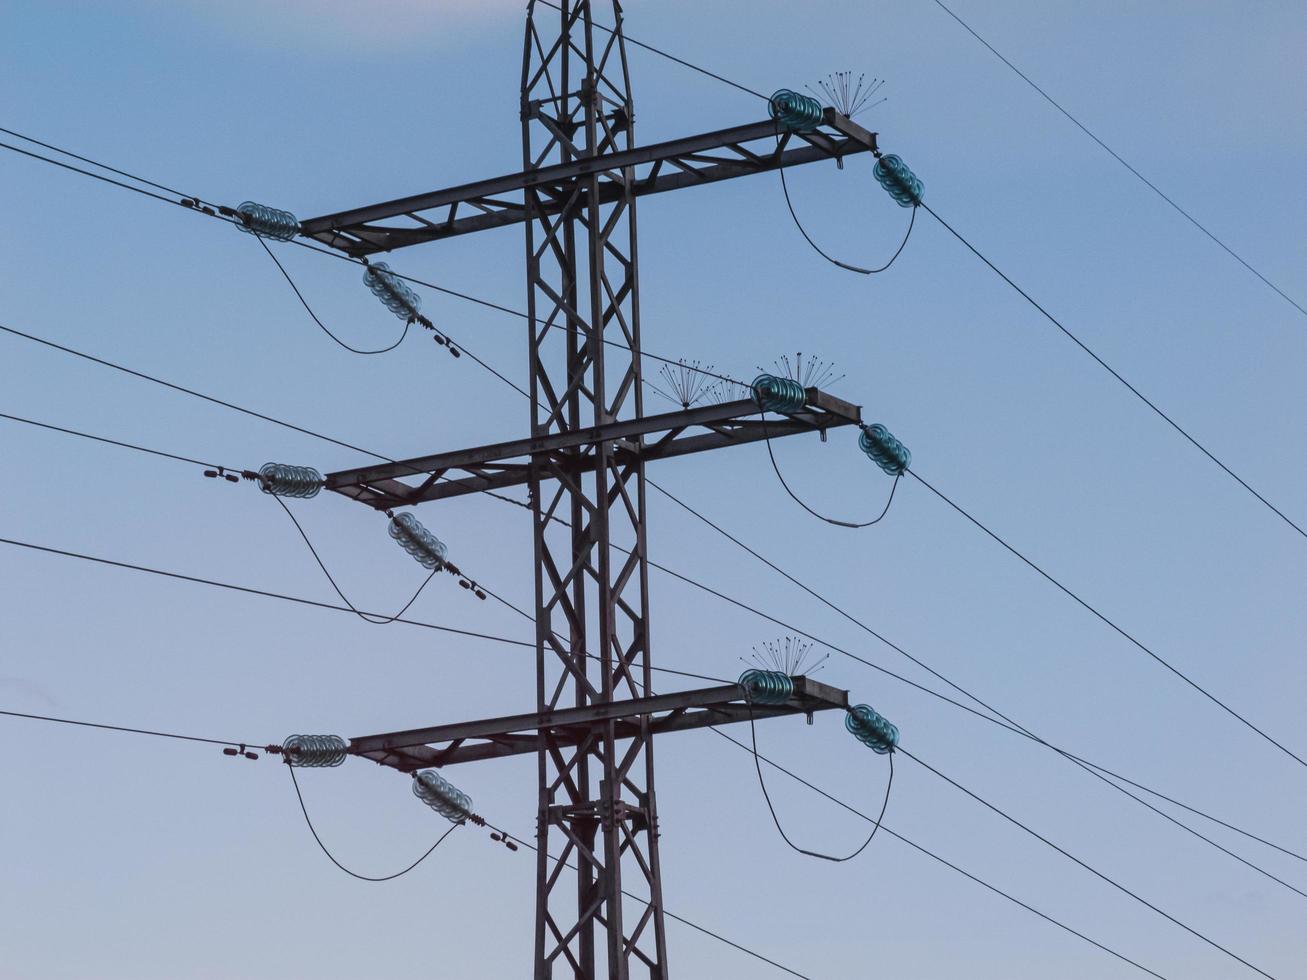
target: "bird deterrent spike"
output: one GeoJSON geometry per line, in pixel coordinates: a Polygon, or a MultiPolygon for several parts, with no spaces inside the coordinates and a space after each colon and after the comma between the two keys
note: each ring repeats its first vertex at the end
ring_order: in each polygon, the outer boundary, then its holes
{"type": "Polygon", "coordinates": [[[690,361],[679,360],[674,364],[662,363],[659,371],[671,392],[662,394],[686,409],[710,397],[709,390],[712,365],[701,365],[698,360],[690,361]]]}
{"type": "Polygon", "coordinates": [[[852,71],[838,71],[828,75],[825,80],[818,80],[816,90],[809,86],[804,86],[814,95],[830,104],[844,116],[851,118],[885,101],[885,96],[872,101],[885,83],[883,79],[873,78],[868,82],[865,72],[859,74],[855,81],[852,71]]]}
{"type": "Polygon", "coordinates": [[[842,373],[837,374],[835,364],[810,353],[805,361],[803,353],[797,351],[792,360],[788,354],[784,354],[774,362],[774,372],[767,372],[760,367],[760,371],[771,373],[796,381],[804,388],[814,387],[823,389],[840,381],[846,376],[842,373]]]}

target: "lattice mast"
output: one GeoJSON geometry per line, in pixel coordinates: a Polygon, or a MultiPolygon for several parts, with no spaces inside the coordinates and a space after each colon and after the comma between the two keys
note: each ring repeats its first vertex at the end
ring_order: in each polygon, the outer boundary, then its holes
{"type": "MultiPolygon", "coordinates": [[[[652,746],[647,719],[620,752],[613,721],[597,727],[576,747],[545,737],[540,743],[535,978],[541,980],[560,975],[625,980],[632,975],[666,978],[666,948],[660,884],[652,746]],[[623,889],[649,900],[623,900],[623,889]]],[[[603,441],[531,456],[529,485],[533,510],[537,638],[537,708],[542,712],[643,696],[650,686],[644,470],[640,457],[620,454],[621,443],[603,441]],[[566,515],[570,530],[550,520],[566,515]],[[589,455],[595,466],[576,465],[589,455]]],[[[628,168],[592,172],[565,189],[543,183],[525,188],[532,435],[540,438],[643,415],[641,376],[634,173],[628,168]]],[[[533,0],[528,7],[522,82],[524,171],[632,149],[633,115],[620,2],[597,3],[613,33],[596,28],[591,0],[562,0],[559,11],[533,0]]]]}

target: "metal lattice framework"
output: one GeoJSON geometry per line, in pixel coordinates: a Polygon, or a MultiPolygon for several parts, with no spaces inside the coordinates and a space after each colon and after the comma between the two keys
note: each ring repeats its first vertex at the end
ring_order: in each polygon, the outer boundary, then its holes
{"type": "Polygon", "coordinates": [[[533,0],[528,5],[522,80],[523,171],[308,219],[302,233],[350,255],[363,256],[518,223],[525,227],[531,412],[530,437],[327,474],[327,488],[382,510],[491,489],[527,485],[533,514],[537,693],[535,713],[384,733],[352,740],[350,751],[403,771],[534,752],[538,760],[537,895],[534,941],[536,980],[650,977],[667,978],[652,740],[655,734],[801,712],[847,708],[847,694],[800,677],[786,705],[747,707],[737,685],[656,695],[651,688],[644,467],[647,462],[778,437],[862,424],[859,407],[809,387],[802,405],[765,424],[752,398],[644,415],[635,202],[643,196],[804,164],[876,151],[876,136],[829,107],[812,127],[790,132],[767,120],[644,146],[634,145],[632,104],[619,0],[561,0],[559,7],[533,0]],[[601,5],[609,26],[602,28],[591,12],[601,5]]]}
{"type": "MultiPolygon", "coordinates": [[[[651,978],[666,977],[666,948],[660,878],[652,744],[647,716],[620,746],[613,722],[593,726],[578,744],[566,744],[542,730],[539,749],[538,886],[535,937],[537,980],[548,980],[562,960],[577,977],[596,977],[597,941],[606,936],[607,976],[628,979],[633,959],[645,965],[651,978]],[[622,895],[626,883],[648,897],[626,907],[622,895]]],[[[542,714],[568,704],[585,707],[643,695],[650,687],[644,465],[642,458],[619,459],[611,442],[533,457],[530,477],[536,563],[537,707],[542,714]],[[589,451],[594,467],[582,473],[566,457],[589,451]],[[571,529],[558,529],[551,518],[566,513],[571,529]]],[[[524,188],[533,436],[539,438],[643,414],[641,375],[635,199],[630,168],[593,169],[572,183],[565,200],[553,200],[544,184],[524,188]],[[627,350],[604,345],[605,333],[616,337],[627,350]]],[[[528,9],[522,83],[523,167],[528,172],[633,148],[633,111],[619,2],[612,0],[612,33],[596,29],[590,2],[562,2],[558,11],[533,2],[528,9]]]]}

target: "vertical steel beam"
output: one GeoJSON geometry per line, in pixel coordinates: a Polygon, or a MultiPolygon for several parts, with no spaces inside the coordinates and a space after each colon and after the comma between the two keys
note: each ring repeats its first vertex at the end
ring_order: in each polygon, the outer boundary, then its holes
{"type": "MultiPolygon", "coordinates": [[[[538,755],[539,787],[535,980],[563,978],[628,980],[633,975],[665,980],[666,951],[659,871],[652,746],[647,717],[640,734],[619,750],[613,720],[596,722],[577,746],[542,737],[538,755]],[[648,900],[623,902],[623,888],[648,900]]],[[[580,707],[645,695],[650,683],[644,463],[618,459],[610,442],[567,449],[572,456],[592,454],[597,464],[587,474],[543,454],[532,458],[531,492],[535,561],[538,711],[553,711],[568,703],[580,707]],[[572,526],[566,533],[551,519],[565,513],[572,526]]],[[[533,438],[642,415],[634,172],[628,168],[590,173],[569,186],[531,185],[525,189],[530,368],[533,438]],[[605,349],[605,337],[621,345],[605,349]]],[[[522,80],[523,155],[526,172],[632,148],[633,114],[619,0],[600,2],[614,29],[611,34],[595,27],[591,0],[561,0],[558,9],[531,0],[528,9],[522,80]]]]}

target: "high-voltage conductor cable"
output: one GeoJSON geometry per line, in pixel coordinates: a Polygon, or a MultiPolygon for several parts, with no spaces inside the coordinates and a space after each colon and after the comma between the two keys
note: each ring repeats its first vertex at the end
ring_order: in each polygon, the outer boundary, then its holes
{"type": "Polygon", "coordinates": [[[871,843],[881,826],[888,806],[892,788],[894,772],[893,753],[888,754],[888,774],[883,802],[880,811],[867,838],[853,851],[847,855],[837,856],[805,848],[794,843],[784,829],[778,816],[763,776],[757,744],[757,738],[752,696],[745,699],[748,706],[752,755],[758,782],[774,826],[786,844],[797,853],[834,863],[843,863],[858,857],[871,843]]]}
{"type": "MultiPolygon", "coordinates": [[[[1091,131],[1012,62],[995,48],[940,0],[933,0],[936,4],[1076,126],[1158,196],[1262,282],[1301,313],[1307,316],[1307,310],[1240,255],[1091,131]]],[[[664,58],[760,99],[768,100],[768,96],[722,75],[671,54],[663,50],[625,35],[626,43],[646,49],[664,58]]],[[[595,27],[610,33],[612,29],[596,22],[595,27]]],[[[554,3],[547,4],[558,9],[554,3]]]]}
{"type": "Polygon", "coordinates": [[[1307,761],[1219,698],[1107,616],[1018,550],[913,470],[909,470],[910,475],[950,507],[1046,580],[1128,641],[1226,713],[1296,762],[1307,767],[1307,761]]]}
{"type": "MultiPolygon", "coordinates": [[[[20,137],[33,143],[151,186],[167,190],[179,197],[173,199],[0,141],[0,148],[12,150],[25,156],[141,194],[164,203],[184,206],[194,213],[214,218],[227,224],[240,225],[241,221],[223,214],[223,210],[236,214],[233,209],[207,202],[196,196],[186,196],[175,190],[90,159],[74,152],[27,136],[20,137]]],[[[530,318],[526,312],[471,294],[390,269],[387,274],[399,280],[422,286],[455,298],[522,319],[530,318]]],[[[736,379],[684,361],[641,350],[640,356],[672,366],[682,366],[715,379],[747,387],[736,379]]],[[[287,243],[367,269],[368,262],[299,238],[291,238],[287,243]]],[[[481,367],[525,396],[530,394],[460,343],[456,346],[481,367]]],[[[620,341],[602,337],[604,345],[629,351],[629,347],[620,341]]]]}
{"type": "MultiPolygon", "coordinates": [[[[656,562],[650,562],[654,568],[775,624],[805,637],[902,683],[1013,733],[1031,739],[1095,773],[1101,779],[1154,812],[1252,868],[1295,891],[1299,890],[1130,793],[1107,778],[1115,779],[1298,860],[1307,861],[1303,855],[1114,771],[1050,744],[1014,721],[1009,716],[941,675],[935,674],[950,686],[986,709],[980,711],[862,657],[836,644],[656,562]]],[[[217,464],[0,412],[1,418],[189,464],[222,468],[217,464]]],[[[656,671],[724,684],[723,678],[654,666],[656,671]]],[[[534,621],[530,614],[482,585],[489,595],[526,619],[534,621]]],[[[524,509],[529,509],[525,503],[491,492],[495,498],[524,509]]],[[[907,652],[874,631],[874,636],[905,656],[907,652]]],[[[401,619],[402,611],[395,618],[377,617],[383,621],[397,621],[415,625],[424,625],[401,619]]],[[[226,467],[233,474],[241,472],[237,467],[226,467]]],[[[524,641],[515,641],[524,646],[532,645],[524,641]]]]}
{"type": "MultiPolygon", "coordinates": [[[[667,917],[681,923],[702,933],[800,980],[813,980],[809,976],[781,964],[750,948],[729,939],[724,936],[664,908],[662,913],[667,917]]],[[[510,833],[488,822],[488,826],[504,837],[538,854],[540,849],[532,842],[522,837],[510,833]]],[[[647,902],[648,898],[643,898],[623,888],[622,894],[636,901],[647,902]]],[[[546,854],[550,859],[556,861],[562,860],[571,870],[576,870],[575,865],[552,854],[546,854]]]]}
{"type": "Polygon", "coordinates": [[[399,338],[389,345],[381,348],[366,350],[354,347],[344,341],[326,326],[310,306],[300,289],[278,258],[261,236],[256,234],[255,236],[261,246],[280,272],[309,316],[320,329],[337,344],[349,352],[362,355],[375,355],[382,354],[395,350],[405,340],[414,321],[406,320],[399,338]]]}
{"type": "MultiPolygon", "coordinates": [[[[785,628],[789,629],[920,691],[1014,733],[1022,735],[1093,771],[1102,779],[1122,792],[1127,792],[1104,778],[1105,774],[1292,857],[1307,861],[1307,857],[1108,769],[1053,746],[1009,719],[1004,715],[945,679],[951,685],[1006,720],[999,720],[816,636],[656,563],[654,567],[785,628]]],[[[299,598],[169,572],[20,542],[6,541],[12,544],[113,565],[335,610],[357,612],[353,607],[340,607],[299,598]]],[[[14,416],[3,417],[128,449],[198,465],[213,465],[186,457],[108,439],[79,431],[53,426],[14,416]]],[[[1293,890],[1297,889],[1128,792],[1128,796],[1184,829],[1254,869],[1293,890]]],[[[722,678],[655,665],[651,671],[719,683],[727,682],[722,678]]],[[[524,647],[534,646],[531,642],[459,630],[454,632],[524,647]]],[[[524,618],[535,621],[529,613],[490,590],[481,587],[494,598],[524,618]]],[[[450,628],[396,617],[394,621],[416,626],[446,630],[450,628]]],[[[494,495],[506,502],[525,507],[522,502],[494,495]]]]}
{"type": "Polygon", "coordinates": [[[764,411],[760,415],[766,448],[773,470],[786,494],[806,512],[824,522],[836,526],[852,529],[862,529],[876,524],[886,517],[892,504],[897,487],[902,473],[895,474],[885,506],[877,516],[866,521],[854,522],[830,517],[818,512],[797,495],[787,482],[776,459],[767,425],[764,411]]]}
{"type": "MultiPolygon", "coordinates": [[[[919,201],[918,206],[922,207],[944,227],[1078,346],[1159,416],[1232,478],[1303,537],[1307,538],[1307,531],[1291,519],[1212,453],[1194,437],[1129,382],[1036,301],[923,201],[919,201]]],[[[699,67],[665,55],[679,62],[761,98],[768,98],[756,92],[699,67]]],[[[1301,310],[1298,305],[1281,292],[1282,296],[1301,310]]],[[[1279,292],[1268,280],[1263,280],[1279,292]]]]}
{"type": "Polygon", "coordinates": [[[1088,356],[1180,435],[1302,537],[1307,538],[1307,531],[1233,470],[1116,370],[1012,279],[1000,269],[981,251],[922,201],[919,206],[928,212],[953,236],[1088,356]]]}
{"type": "Polygon", "coordinates": [[[919,691],[1046,748],[1095,775],[1116,790],[1186,831],[1290,890],[1303,894],[1299,889],[1174,818],[1114,783],[1115,779],[1243,836],[1301,861],[1307,861],[1306,856],[1176,799],[1044,740],[985,700],[960,685],[842,608],[749,546],[647,477],[648,484],[720,534],[833,611],[972,702],[980,705],[981,711],[903,676],[851,651],[728,595],[654,562],[652,566],[779,626],[792,631],[919,691]]]}
{"type": "MultiPolygon", "coordinates": [[[[245,594],[280,600],[308,607],[355,614],[357,611],[347,606],[226,582],[148,566],[0,536],[0,544],[61,557],[76,559],[96,564],[168,578],[245,594]]],[[[398,623],[465,637],[533,650],[536,646],[535,642],[469,630],[414,619],[394,618],[398,623]]],[[[720,680],[682,671],[652,666],[651,671],[712,680],[720,680]]],[[[376,612],[369,614],[381,618],[376,612]]]]}
{"type": "MultiPolygon", "coordinates": [[[[699,588],[860,663],[921,692],[1052,751],[1066,759],[1115,790],[1182,830],[1260,874],[1305,898],[1307,893],[1186,824],[1112,780],[1117,780],[1289,856],[1307,863],[1307,857],[1113,771],[1053,745],[986,702],[940,675],[940,679],[993,714],[988,714],[908,678],[729,596],[654,562],[650,566],[699,588]]],[[[651,670],[717,683],[728,683],[727,679],[653,666],[651,670]]],[[[536,621],[529,612],[489,590],[484,590],[496,600],[529,621],[536,621]]],[[[904,651],[885,640],[891,647],[906,655],[904,651]]],[[[599,656],[586,652],[588,657],[598,660],[599,656]]],[[[522,507],[521,502],[503,498],[522,507]]],[[[614,546],[628,554],[628,549],[614,546]]],[[[568,527],[561,518],[556,520],[568,527]]]]}
{"type": "MultiPolygon", "coordinates": [[[[128,374],[201,399],[314,437],[323,441],[392,462],[391,458],[275,418],[234,404],[135,370],[35,336],[0,325],[0,329],[15,335],[128,374]]],[[[907,651],[892,642],[800,581],[796,579],[711,521],[650,480],[651,485],[721,534],[784,577],[874,637],[914,662],[955,690],[991,711],[1010,721],[1005,715],[910,655],[907,651]]],[[[786,628],[791,629],[858,661],[871,669],[875,669],[934,696],[950,702],[956,706],[974,713],[988,721],[1004,726],[994,718],[970,708],[958,702],[954,702],[929,688],[923,687],[849,651],[841,648],[739,601],[723,594],[679,573],[656,563],[651,563],[662,572],[673,575],[726,601],[739,605],[743,608],[786,628]]],[[[1103,767],[1075,757],[1080,761],[1166,801],[1196,814],[1272,848],[1302,860],[1307,860],[1300,854],[1200,810],[1103,767]]],[[[114,440],[108,439],[44,424],[21,418],[22,421],[59,431],[63,431],[126,448],[138,448],[151,453],[203,465],[201,461],[153,450],[147,450],[114,440]]],[[[1014,723],[1009,729],[1048,746],[1048,744],[1014,723]]],[[[527,507],[522,502],[489,491],[485,491],[491,496],[520,507],[527,507]]],[[[343,611],[349,610],[327,604],[315,603],[295,597],[278,596],[298,602],[305,602],[343,611]]],[[[1050,745],[1056,751],[1069,757],[1069,753],[1050,745]]],[[[522,641],[521,645],[532,645],[522,641]]],[[[412,621],[398,620],[405,623],[412,621]]],[[[224,583],[212,583],[220,585],[224,583]]]]}
{"type": "Polygon", "coordinates": [[[1307,315],[1307,310],[1261,272],[1253,266],[1230,246],[1137,169],[1084,124],[1031,78],[991,44],[941,0],[933,0],[938,6],[1060,113],[1173,209],[1247,270],[1302,314],[1307,315]]]}
{"type": "MultiPolygon", "coordinates": [[[[1096,940],[977,876],[919,844],[888,826],[880,824],[882,831],[924,855],[1008,901],[1145,973],[1161,980],[1168,980],[1163,975],[1143,965],[1101,942],[1096,940]]],[[[871,823],[877,823],[876,818],[860,810],[764,755],[757,755],[771,767],[845,810],[871,823]]],[[[746,752],[752,752],[749,745],[718,729],[710,727],[712,732],[746,752]]]]}
{"type": "MultiPolygon", "coordinates": [[[[908,652],[804,584],[650,480],[657,489],[722,535],[863,630],[920,666],[955,690],[1011,723],[1007,726],[992,717],[901,676],[855,654],[657,563],[650,563],[656,568],[770,621],[799,633],[863,664],[955,706],[1031,739],[1069,757],[1233,831],[1300,860],[1307,860],[1300,854],[1117,773],[1050,745],[1017,724],[993,707],[913,657],[908,652]]],[[[216,398],[11,328],[0,326],[0,329],[94,362],[292,430],[387,461],[388,457],[216,398]]],[[[201,465],[211,465],[201,461],[59,427],[11,416],[15,420],[127,448],[201,465]]],[[[528,509],[524,503],[496,493],[484,491],[497,499],[528,509]]],[[[278,596],[294,601],[311,602],[293,597],[278,596]]],[[[347,611],[342,607],[319,604],[329,608],[347,611]]]]}
{"type": "Polygon", "coordinates": [[[300,523],[283,499],[276,493],[270,493],[294,525],[321,570],[336,593],[349,609],[366,622],[375,625],[388,625],[397,621],[406,613],[440,569],[433,569],[422,582],[409,600],[394,615],[378,617],[358,610],[354,603],[343,592],[300,523]]]}
{"type": "MultiPolygon", "coordinates": [[[[0,716],[4,716],[123,733],[137,734],[167,739],[224,746],[239,750],[243,755],[247,747],[258,748],[270,754],[281,754],[281,745],[261,745],[255,742],[238,742],[142,728],[106,724],[5,710],[0,710],[0,716]]],[[[747,948],[690,921],[665,911],[667,915],[720,941],[795,976],[809,980],[804,975],[788,969],[747,948]]],[[[386,881],[399,875],[377,878],[359,875],[340,865],[321,842],[307,812],[292,766],[288,766],[295,784],[296,791],[304,817],[320,847],[339,868],[357,878],[370,881],[386,881]]],[[[406,873],[427,857],[458,824],[454,824],[418,861],[398,874],[406,873]]],[[[490,828],[534,850],[529,842],[506,833],[488,822],[490,828]]]]}
{"type": "Polygon", "coordinates": [[[136,734],[167,739],[223,746],[239,750],[243,754],[248,747],[258,748],[268,751],[280,748],[276,746],[263,746],[256,742],[242,742],[231,740],[223,740],[171,732],[116,725],[6,710],[0,710],[0,716],[74,726],[120,733],[136,734]]]}
{"type": "Polygon", "coordinates": [[[354,878],[370,882],[387,882],[398,878],[413,870],[425,861],[453,831],[459,828],[462,824],[453,822],[421,856],[400,871],[384,876],[369,876],[356,872],[342,864],[325,845],[317,831],[309,815],[295,772],[295,766],[287,765],[301,811],[314,840],[322,851],[337,868],[354,878]]]}
{"type": "Polygon", "coordinates": [[[791,198],[785,173],[785,167],[777,167],[779,173],[784,197],[788,211],[797,229],[805,240],[815,252],[832,265],[853,273],[871,275],[884,272],[891,267],[903,251],[911,236],[915,223],[916,207],[912,208],[908,227],[900,244],[888,261],[876,268],[866,268],[847,263],[832,256],[816,243],[807,231],[799,218],[791,198]]]}
{"type": "MultiPolygon", "coordinates": [[[[623,39],[626,44],[642,48],[689,69],[714,79],[745,93],[766,101],[768,97],[760,92],[700,66],[682,59],[648,43],[638,40],[623,32],[623,39]]],[[[596,21],[591,21],[594,28],[609,34],[613,34],[613,28],[596,21]]],[[[562,8],[549,0],[537,0],[543,5],[562,12],[562,8]]]]}
{"type": "MultiPolygon", "coordinates": [[[[231,591],[285,601],[305,606],[354,614],[358,612],[349,607],[257,588],[152,567],[5,537],[0,537],[0,544],[29,550],[153,575],[231,591]]],[[[531,649],[535,648],[535,642],[441,625],[412,619],[396,618],[397,622],[461,636],[531,649]]]]}
{"type": "Polygon", "coordinates": [[[1207,944],[1251,970],[1270,980],[1277,980],[1274,976],[1266,972],[1198,930],[1188,925],[1081,859],[1003,810],[900,746],[897,750],[961,792],[1095,876],[1207,944]]]}

